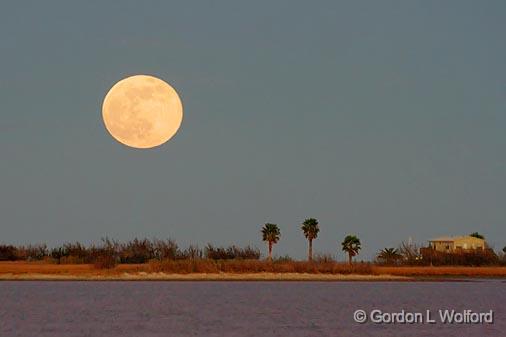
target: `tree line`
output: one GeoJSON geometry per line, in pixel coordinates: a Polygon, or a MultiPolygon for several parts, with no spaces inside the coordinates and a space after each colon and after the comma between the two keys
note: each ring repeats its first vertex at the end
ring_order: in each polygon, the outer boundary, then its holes
{"type": "MultiPolygon", "coordinates": [[[[260,249],[251,246],[241,247],[234,245],[223,247],[208,244],[203,248],[193,245],[183,249],[179,247],[175,241],[170,239],[164,240],[135,239],[124,243],[104,237],[99,245],[86,246],[78,242],[68,243],[49,249],[45,244],[22,246],[0,245],[0,260],[9,261],[23,260],[27,261],[48,260],[55,263],[92,263],[105,266],[112,266],[118,263],[142,264],[154,260],[195,260],[199,259],[218,260],[259,260],[261,256],[260,249]]],[[[506,263],[506,246],[498,257],[491,249],[480,252],[472,251],[464,253],[452,254],[429,251],[423,255],[424,248],[410,243],[402,243],[398,248],[388,247],[379,251],[374,262],[387,265],[480,265],[506,263]]],[[[314,218],[307,218],[300,224],[302,232],[308,243],[307,262],[313,262],[313,241],[317,239],[320,232],[319,221],[314,218]]],[[[281,235],[280,227],[274,223],[265,223],[260,230],[263,241],[267,243],[267,260],[273,262],[273,246],[279,242],[281,235]]],[[[351,266],[354,257],[358,255],[362,247],[360,239],[355,235],[346,235],[339,247],[348,255],[348,261],[351,266]]],[[[316,262],[329,262],[334,261],[331,255],[319,254],[316,262]]],[[[277,261],[293,261],[290,257],[286,256],[277,259],[277,261]]],[[[475,232],[472,236],[484,239],[483,235],[475,232]]]]}
{"type": "MultiPolygon", "coordinates": [[[[136,239],[124,243],[106,238],[98,245],[85,246],[79,242],[71,242],[49,249],[45,244],[22,246],[0,245],[0,260],[23,260],[32,261],[50,259],[56,263],[93,263],[100,261],[110,260],[119,263],[145,263],[151,260],[173,260],[196,259],[227,260],[231,259],[256,260],[260,259],[261,255],[259,248],[249,246],[241,247],[234,245],[226,247],[221,247],[209,244],[202,249],[197,246],[191,245],[185,249],[181,249],[173,239],[162,240],[136,239]]],[[[309,244],[308,253],[308,261],[313,262],[313,240],[317,239],[320,230],[318,220],[314,218],[306,218],[301,225],[302,232],[309,244]]],[[[261,229],[262,239],[268,243],[268,260],[273,261],[272,254],[273,247],[280,239],[281,232],[278,224],[266,223],[261,229]]],[[[361,248],[361,243],[358,237],[354,235],[347,235],[341,244],[342,248],[349,256],[349,263],[352,264],[352,258],[358,254],[361,248]]],[[[318,260],[330,260],[332,257],[320,256],[318,260]]],[[[283,259],[290,259],[288,256],[283,259]]]]}

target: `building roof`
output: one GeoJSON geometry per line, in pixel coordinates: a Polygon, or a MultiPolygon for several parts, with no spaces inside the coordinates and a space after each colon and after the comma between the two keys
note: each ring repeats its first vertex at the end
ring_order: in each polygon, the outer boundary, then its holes
{"type": "Polygon", "coordinates": [[[439,237],[429,240],[429,242],[452,242],[463,239],[467,239],[471,238],[473,239],[484,240],[479,238],[478,238],[468,235],[464,235],[466,236],[452,236],[454,237],[449,236],[445,236],[439,237]]]}

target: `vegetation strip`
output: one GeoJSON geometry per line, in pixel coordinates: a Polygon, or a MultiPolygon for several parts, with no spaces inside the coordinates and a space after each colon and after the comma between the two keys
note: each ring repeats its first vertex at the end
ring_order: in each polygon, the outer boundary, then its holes
{"type": "MultiPolygon", "coordinates": [[[[399,248],[385,248],[379,251],[373,263],[354,263],[353,259],[358,256],[362,247],[362,241],[355,235],[347,235],[340,244],[340,248],[348,255],[348,264],[337,263],[332,254],[313,254],[313,241],[317,239],[320,232],[319,221],[314,218],[307,218],[302,223],[300,229],[308,242],[307,261],[297,261],[288,256],[273,257],[273,247],[281,239],[281,231],[278,225],[273,223],[265,223],[260,231],[262,239],[267,243],[268,251],[267,260],[260,260],[261,254],[258,248],[249,246],[241,247],[234,245],[226,247],[218,247],[210,243],[202,249],[193,245],[182,250],[173,239],[162,240],[136,239],[124,243],[106,238],[102,239],[101,244],[86,246],[78,242],[64,244],[50,249],[44,244],[30,245],[26,246],[0,245],[0,261],[13,261],[40,262],[57,265],[74,264],[78,265],[91,264],[96,269],[114,269],[117,265],[132,264],[146,264],[147,271],[153,273],[159,272],[180,274],[193,273],[300,273],[323,274],[350,274],[373,275],[378,274],[373,267],[380,266],[495,266],[506,265],[506,246],[503,251],[497,253],[487,245],[484,236],[476,232],[466,236],[452,237],[443,237],[429,240],[429,247],[421,247],[411,243],[402,243],[399,248]]],[[[31,267],[27,265],[24,272],[29,272],[31,267]]],[[[465,275],[474,275],[472,272],[465,275]]]]}

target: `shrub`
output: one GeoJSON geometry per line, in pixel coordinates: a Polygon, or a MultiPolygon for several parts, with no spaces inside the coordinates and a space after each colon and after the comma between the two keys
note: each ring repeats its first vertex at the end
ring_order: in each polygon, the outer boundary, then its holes
{"type": "Polygon", "coordinates": [[[335,262],[335,261],[332,255],[327,253],[325,254],[315,254],[314,258],[313,256],[313,261],[319,263],[324,263],[335,262]]]}
{"type": "Polygon", "coordinates": [[[417,244],[409,243],[402,242],[399,248],[398,247],[398,252],[402,257],[402,263],[410,265],[419,265],[423,264],[420,253],[420,248],[417,244]]]}
{"type": "Polygon", "coordinates": [[[174,241],[169,239],[167,240],[154,240],[152,245],[154,258],[158,260],[171,259],[175,260],[178,255],[179,251],[177,243],[174,241]]]}
{"type": "Polygon", "coordinates": [[[226,248],[224,247],[216,247],[211,244],[208,244],[205,249],[205,257],[208,259],[218,260],[237,259],[259,259],[261,254],[258,248],[254,248],[250,246],[243,248],[238,247],[234,245],[226,248]]]}
{"type": "Polygon", "coordinates": [[[22,260],[34,261],[38,261],[42,260],[49,255],[49,253],[46,244],[38,244],[36,245],[29,245],[26,247],[19,247],[18,249],[19,259],[22,260]]]}
{"type": "Polygon", "coordinates": [[[147,239],[140,240],[136,238],[133,240],[121,245],[120,248],[120,261],[123,263],[144,263],[156,257],[152,242],[147,239]]]}
{"type": "Polygon", "coordinates": [[[272,260],[277,263],[287,262],[291,262],[294,260],[288,255],[283,255],[285,256],[276,257],[272,260]]]}
{"type": "Polygon", "coordinates": [[[55,261],[56,263],[60,264],[62,258],[68,256],[68,252],[66,250],[64,246],[60,247],[56,247],[51,250],[50,255],[55,261]]]}
{"type": "Polygon", "coordinates": [[[449,253],[437,251],[431,248],[423,248],[421,251],[423,259],[422,260],[424,265],[432,265],[436,266],[449,265],[476,266],[491,265],[495,265],[499,263],[499,258],[492,249],[462,251],[464,252],[449,253]]]}
{"type": "Polygon", "coordinates": [[[378,252],[375,262],[378,264],[387,265],[397,265],[402,260],[403,256],[404,255],[400,254],[398,249],[392,248],[384,248],[378,252]]]}
{"type": "Polygon", "coordinates": [[[63,245],[63,249],[65,252],[64,259],[61,259],[61,263],[73,263],[77,264],[82,263],[87,263],[91,262],[89,251],[85,246],[78,242],[73,243],[66,243],[63,245]],[[67,261],[69,262],[62,262],[67,261]]]}
{"type": "Polygon", "coordinates": [[[197,246],[191,245],[183,251],[179,250],[177,252],[176,259],[189,259],[193,260],[197,259],[201,259],[205,256],[204,255],[203,251],[197,246]]]}
{"type": "Polygon", "coordinates": [[[17,260],[17,248],[11,245],[0,245],[0,260],[3,261],[13,261],[17,260]]]}

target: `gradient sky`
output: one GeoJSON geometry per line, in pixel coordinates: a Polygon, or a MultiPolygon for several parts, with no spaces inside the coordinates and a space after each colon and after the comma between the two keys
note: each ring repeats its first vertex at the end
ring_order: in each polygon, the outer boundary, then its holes
{"type": "Polygon", "coordinates": [[[262,222],[278,222],[283,236],[274,254],[305,257],[307,245],[299,226],[306,216],[320,219],[321,235],[315,242],[315,251],[332,253],[345,258],[338,245],[346,234],[356,234],[362,239],[364,259],[373,257],[378,249],[397,245],[410,237],[417,243],[439,235],[457,235],[480,231],[497,250],[506,244],[506,3],[502,1],[199,1],[82,1],[40,1],[3,3],[0,15],[0,242],[20,244],[40,241],[53,245],[67,241],[98,242],[103,235],[123,240],[137,237],[172,237],[182,244],[254,244],[264,249],[259,233],[262,222]],[[101,105],[106,92],[116,81],[133,74],[151,74],[166,80],[179,91],[184,105],[184,121],[176,137],[163,146],[149,151],[126,148],[112,139],[102,124],[101,105]]]}

